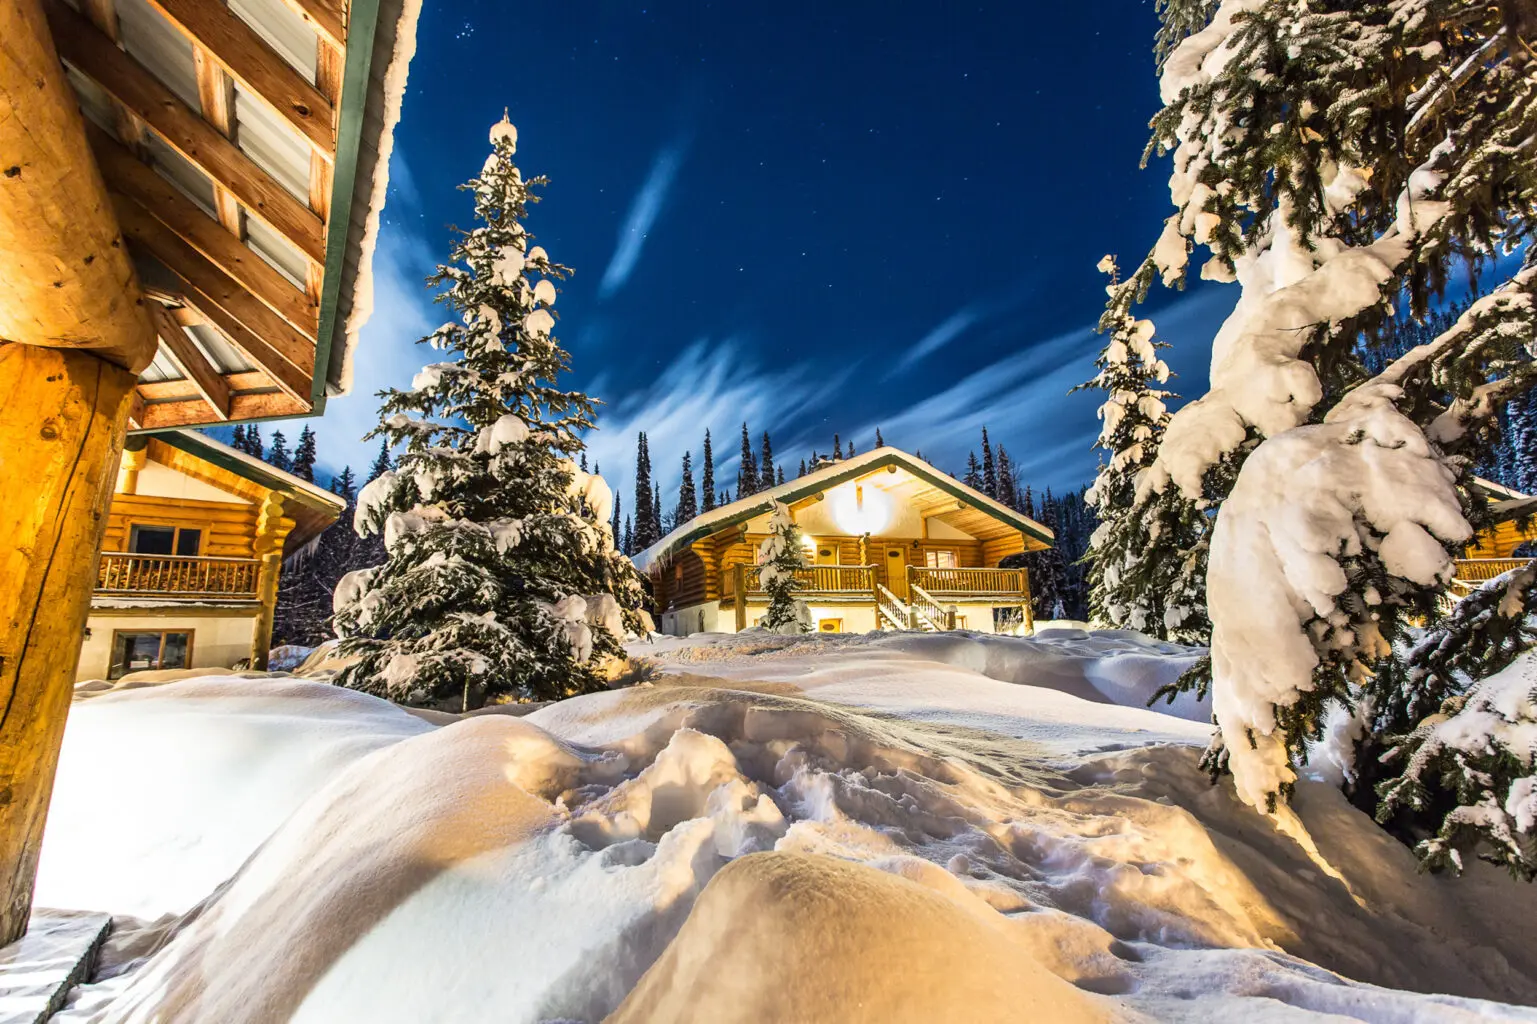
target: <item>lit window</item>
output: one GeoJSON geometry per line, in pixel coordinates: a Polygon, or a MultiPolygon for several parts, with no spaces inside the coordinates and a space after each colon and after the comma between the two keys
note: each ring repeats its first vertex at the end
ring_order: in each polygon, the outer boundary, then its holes
{"type": "Polygon", "coordinates": [[[946,549],[936,550],[932,549],[925,552],[926,567],[931,568],[952,569],[957,567],[955,551],[946,549]]]}
{"type": "Polygon", "coordinates": [[[113,638],[113,646],[108,678],[113,680],[131,672],[189,667],[192,644],[192,631],[166,632],[153,631],[135,632],[115,631],[113,638]]]}

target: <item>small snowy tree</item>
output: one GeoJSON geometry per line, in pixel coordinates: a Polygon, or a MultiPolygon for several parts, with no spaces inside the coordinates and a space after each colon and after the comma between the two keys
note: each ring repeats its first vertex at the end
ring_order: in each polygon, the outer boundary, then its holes
{"type": "Polygon", "coordinates": [[[759,624],[771,633],[794,634],[809,632],[814,627],[808,605],[796,596],[802,585],[795,573],[807,565],[800,527],[792,519],[787,505],[775,501],[770,527],[771,533],[760,545],[760,582],[769,599],[769,605],[759,624]]]}
{"type": "Polygon", "coordinates": [[[502,698],[551,699],[600,688],[603,657],[620,655],[624,633],[639,626],[640,584],[630,563],[615,551],[609,523],[612,495],[603,479],[580,472],[574,459],[591,424],[592,404],[585,395],[556,386],[570,359],[552,335],[555,286],[567,271],[531,242],[521,223],[538,178],[525,181],[513,161],[517,132],[504,118],[491,132],[493,151],[467,189],[473,192],[478,226],[462,234],[430,283],[448,286],[439,298],[459,314],[422,341],[455,357],[423,367],[408,390],[384,391],[378,434],[400,452],[395,467],[368,484],[360,495],[355,520],[359,533],[382,532],[388,559],[383,564],[348,574],[336,588],[335,607],[342,654],[357,658],[337,681],[404,703],[465,710],[502,698]]]}
{"type": "Polygon", "coordinates": [[[1225,494],[1212,534],[1207,584],[1213,630],[1212,697],[1226,761],[1243,801],[1273,808],[1295,782],[1294,762],[1319,733],[1331,700],[1353,707],[1372,698],[1379,667],[1413,619],[1431,614],[1452,572],[1452,556],[1482,522],[1466,477],[1491,438],[1498,409],[1537,380],[1533,351],[1537,264],[1531,263],[1471,306],[1443,333],[1369,377],[1355,352],[1362,337],[1372,345],[1401,306],[1420,319],[1460,263],[1487,271],[1496,255],[1523,245],[1531,237],[1537,173],[1537,81],[1529,44],[1537,19],[1529,5],[1467,4],[1454,0],[1402,0],[1321,6],[1285,0],[1224,0],[1216,5],[1172,0],[1165,8],[1161,97],[1150,150],[1173,151],[1172,214],[1136,280],[1183,283],[1194,247],[1207,249],[1202,279],[1239,282],[1243,294],[1214,341],[1210,390],[1172,416],[1156,461],[1138,480],[1139,501],[1175,486],[1193,501],[1225,494]]]}
{"type": "Polygon", "coordinates": [[[1205,519],[1196,503],[1171,488],[1143,507],[1136,507],[1136,480],[1153,462],[1169,416],[1164,402],[1172,393],[1159,387],[1170,378],[1151,320],[1139,320],[1130,312],[1138,284],[1119,281],[1114,257],[1105,256],[1098,269],[1111,275],[1108,303],[1099,328],[1110,336],[1096,363],[1097,375],[1080,388],[1102,390],[1106,397],[1099,410],[1101,429],[1097,445],[1105,454],[1096,480],[1084,496],[1101,521],[1090,537],[1088,556],[1089,611],[1096,620],[1178,642],[1205,643],[1209,630],[1205,607],[1205,519]]]}

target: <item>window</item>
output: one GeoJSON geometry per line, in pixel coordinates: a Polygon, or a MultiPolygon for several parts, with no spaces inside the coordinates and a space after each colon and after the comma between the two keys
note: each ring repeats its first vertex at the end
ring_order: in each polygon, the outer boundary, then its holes
{"type": "Polygon", "coordinates": [[[159,669],[184,668],[189,667],[193,633],[189,631],[168,632],[162,631],[114,631],[108,679],[116,679],[130,672],[159,669]]]}
{"type": "Polygon", "coordinates": [[[929,568],[953,569],[957,567],[956,551],[947,549],[930,549],[925,552],[925,564],[929,568]]]}
{"type": "Polygon", "coordinates": [[[196,556],[200,553],[201,529],[145,524],[134,524],[130,527],[129,548],[130,553],[157,555],[196,556]]]}

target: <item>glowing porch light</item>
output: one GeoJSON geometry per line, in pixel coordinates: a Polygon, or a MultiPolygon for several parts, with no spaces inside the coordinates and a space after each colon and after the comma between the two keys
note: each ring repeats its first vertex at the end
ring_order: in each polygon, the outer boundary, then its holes
{"type": "Polygon", "coordinates": [[[832,517],[842,531],[854,535],[877,533],[889,523],[891,512],[890,498],[880,489],[850,482],[840,485],[829,492],[828,497],[832,517]]]}

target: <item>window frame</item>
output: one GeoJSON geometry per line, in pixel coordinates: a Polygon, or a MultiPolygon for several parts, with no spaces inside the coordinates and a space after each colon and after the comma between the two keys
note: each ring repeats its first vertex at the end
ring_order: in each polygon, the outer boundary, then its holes
{"type": "Polygon", "coordinates": [[[125,538],[125,553],[164,558],[181,557],[203,557],[203,541],[209,531],[203,526],[184,526],[170,522],[151,520],[130,519],[127,523],[127,534],[125,538]],[[157,529],[169,529],[173,532],[172,550],[170,554],[161,555],[134,551],[134,531],[142,527],[157,529]],[[194,555],[177,555],[183,532],[194,532],[198,534],[198,553],[194,555]]]}
{"type": "Polygon", "coordinates": [[[185,664],[180,668],[192,668],[196,629],[173,628],[169,629],[139,628],[113,629],[109,653],[107,676],[109,680],[117,679],[136,671],[163,671],[167,637],[171,635],[182,635],[186,636],[185,655],[185,664]],[[137,636],[148,635],[158,635],[160,640],[154,669],[130,669],[125,664],[123,672],[116,676],[112,675],[119,639],[123,635],[137,636]]]}
{"type": "Polygon", "coordinates": [[[932,569],[955,569],[960,568],[958,550],[951,548],[926,548],[924,555],[925,567],[932,569]],[[940,565],[940,556],[948,556],[951,561],[950,565],[940,565]]]}

